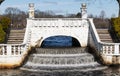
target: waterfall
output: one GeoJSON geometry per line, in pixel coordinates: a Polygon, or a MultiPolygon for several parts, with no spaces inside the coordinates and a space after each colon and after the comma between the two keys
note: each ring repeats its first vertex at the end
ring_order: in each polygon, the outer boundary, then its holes
{"type": "Polygon", "coordinates": [[[70,47],[72,48],[35,48],[35,50],[31,50],[35,52],[31,54],[30,55],[26,63],[25,64],[22,68],[35,69],[41,70],[42,68],[42,70],[45,69],[43,70],[48,69],[46,70],[51,69],[74,69],[72,68],[77,69],[91,67],[101,66],[98,62],[97,64],[97,62],[92,54],[88,53],[88,49],[89,50],[86,46],[86,48],[74,47],[75,48],[70,47]]]}

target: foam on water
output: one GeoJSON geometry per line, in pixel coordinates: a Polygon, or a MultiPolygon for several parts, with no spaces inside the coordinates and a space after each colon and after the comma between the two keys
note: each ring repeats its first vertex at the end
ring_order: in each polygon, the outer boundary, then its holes
{"type": "Polygon", "coordinates": [[[35,52],[31,54],[28,59],[26,63],[24,64],[26,65],[23,65],[22,69],[30,69],[39,71],[42,70],[72,70],[77,69],[81,70],[88,69],[95,69],[99,67],[103,67],[102,65],[97,62],[92,54],[88,53],[88,48],[80,48],[76,47],[78,48],[36,48],[35,50],[31,50],[35,52]]]}

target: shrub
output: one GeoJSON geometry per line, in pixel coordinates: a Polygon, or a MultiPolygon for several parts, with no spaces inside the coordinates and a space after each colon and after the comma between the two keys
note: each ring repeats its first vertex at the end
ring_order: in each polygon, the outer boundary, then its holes
{"type": "Polygon", "coordinates": [[[7,29],[8,29],[11,22],[9,18],[7,17],[1,17],[0,20],[0,22],[4,31],[7,33],[7,29]]]}
{"type": "Polygon", "coordinates": [[[1,23],[0,26],[0,43],[3,43],[5,40],[5,35],[6,35],[4,31],[3,30],[1,23]]]}
{"type": "Polygon", "coordinates": [[[111,19],[113,27],[114,30],[118,37],[120,37],[120,17],[116,18],[113,18],[111,19]]]}

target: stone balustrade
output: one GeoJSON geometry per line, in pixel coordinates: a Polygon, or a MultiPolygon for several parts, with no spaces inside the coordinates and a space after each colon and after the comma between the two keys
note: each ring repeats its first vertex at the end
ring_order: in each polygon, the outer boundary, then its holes
{"type": "Polygon", "coordinates": [[[105,64],[109,64],[107,65],[112,64],[120,64],[120,43],[111,43],[101,42],[101,41],[99,37],[95,28],[95,26],[92,19],[89,19],[89,23],[90,27],[89,26],[91,34],[93,41],[92,39],[93,43],[92,41],[92,47],[96,49],[97,50],[94,52],[98,53],[102,58],[100,59],[104,61],[101,61],[105,64]]]}
{"type": "Polygon", "coordinates": [[[94,47],[103,54],[110,55],[120,55],[120,43],[111,43],[101,42],[101,41],[98,35],[94,25],[93,24],[92,20],[90,19],[91,20],[90,23],[91,21],[90,26],[91,24],[90,29],[91,33],[95,46],[94,47]]]}
{"type": "Polygon", "coordinates": [[[0,56],[7,56],[18,55],[22,55],[22,54],[25,49],[26,45],[24,44],[14,44],[16,45],[5,44],[1,45],[3,44],[0,44],[0,56]]]}
{"type": "Polygon", "coordinates": [[[105,43],[101,42],[101,50],[103,54],[110,55],[120,55],[120,44],[118,43],[105,43]]]}
{"type": "Polygon", "coordinates": [[[57,28],[61,27],[66,28],[64,27],[69,28],[70,28],[77,27],[75,28],[81,27],[85,27],[85,26],[87,23],[86,19],[83,20],[79,18],[73,18],[75,19],[69,18],[71,19],[67,18],[50,18],[52,19],[46,18],[39,18],[35,19],[32,19],[33,21],[34,26],[33,24],[32,27],[39,28],[45,28],[43,29],[48,28],[57,28]]]}

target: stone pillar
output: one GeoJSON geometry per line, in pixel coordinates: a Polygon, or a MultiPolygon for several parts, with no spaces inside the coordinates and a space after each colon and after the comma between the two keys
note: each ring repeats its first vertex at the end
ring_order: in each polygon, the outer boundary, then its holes
{"type": "Polygon", "coordinates": [[[85,3],[84,2],[81,6],[81,18],[87,18],[87,8],[85,3]]]}
{"type": "Polygon", "coordinates": [[[34,18],[34,10],[35,12],[34,7],[34,3],[29,3],[29,18],[34,18]]]}

